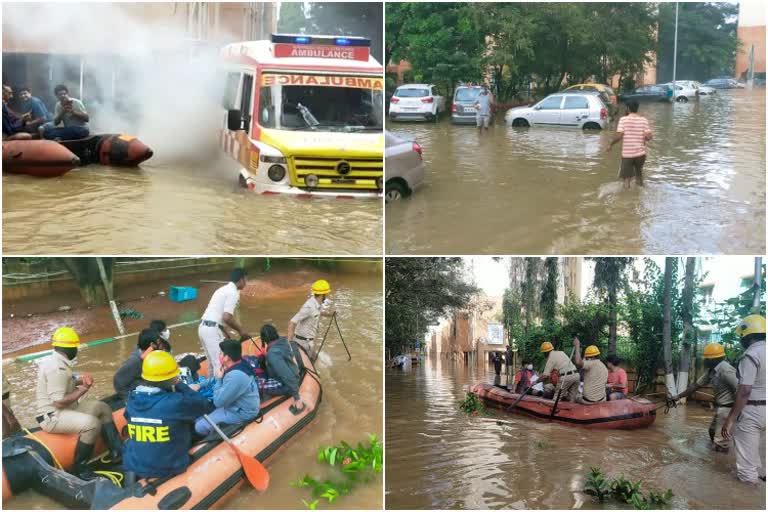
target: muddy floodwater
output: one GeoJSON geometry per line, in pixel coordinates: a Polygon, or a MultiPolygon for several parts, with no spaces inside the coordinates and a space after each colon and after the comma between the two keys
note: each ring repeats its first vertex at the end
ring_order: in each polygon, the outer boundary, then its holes
{"type": "MultiPolygon", "coordinates": [[[[349,362],[337,333],[330,333],[316,365],[323,385],[323,397],[316,420],[290,442],[268,466],[271,479],[268,491],[258,495],[247,483],[225,506],[232,509],[303,509],[302,499],[313,501],[308,490],[292,487],[290,483],[308,474],[317,478],[338,477],[337,470],[331,471],[317,462],[317,449],[345,440],[353,444],[367,439],[367,432],[383,436],[382,402],[383,390],[381,362],[382,348],[382,295],[380,274],[323,273],[335,289],[332,298],[336,303],[341,331],[352,355],[349,362]]],[[[257,333],[264,321],[272,320],[281,332],[307,297],[305,282],[317,277],[319,270],[297,278],[278,274],[274,277],[252,277],[240,301],[239,318],[251,333],[257,333]]],[[[91,372],[96,382],[88,396],[99,397],[113,393],[112,380],[114,373],[135,346],[136,337],[85,349],[78,357],[77,370],[91,372]]],[[[34,363],[5,363],[2,371],[12,385],[11,404],[22,425],[34,425],[34,363]]],[[[189,303],[185,310],[156,303],[130,302],[132,308],[146,314],[143,324],[155,317],[177,322],[200,313],[214,288],[206,288],[199,300],[189,303]]],[[[372,482],[358,487],[350,495],[339,498],[329,509],[382,509],[382,477],[372,482]]],[[[197,323],[172,329],[173,353],[201,352],[197,335],[197,323]]],[[[2,505],[7,509],[54,509],[62,507],[53,501],[34,492],[27,492],[2,505]]],[[[24,319],[11,319],[4,313],[4,337],[22,330],[18,327],[6,327],[7,323],[28,326],[37,318],[39,322],[46,323],[46,314],[38,313],[27,319],[17,308],[16,313],[24,319]]],[[[108,310],[100,308],[104,316],[94,323],[101,325],[89,331],[85,342],[110,335],[108,310]]],[[[93,311],[75,310],[67,313],[71,324],[81,324],[93,311]]],[[[320,329],[324,332],[328,320],[322,319],[320,329]]]]}
{"type": "Polygon", "coordinates": [[[157,155],[137,169],[113,168],[95,165],[76,169],[59,178],[42,179],[21,175],[3,175],[3,250],[7,254],[382,254],[382,202],[378,199],[301,199],[284,196],[261,196],[238,186],[236,164],[224,158],[207,164],[183,164],[167,161],[157,155]]]}
{"type": "Polygon", "coordinates": [[[605,131],[586,133],[572,128],[506,128],[502,112],[488,133],[481,137],[473,126],[454,126],[446,118],[437,123],[387,123],[388,131],[413,135],[423,147],[426,175],[424,187],[407,200],[386,205],[387,254],[757,254],[765,252],[766,162],[765,89],[722,91],[685,104],[641,104],[640,113],[648,118],[654,133],[644,171],[646,187],[623,191],[617,178],[620,161],[619,144],[608,154],[604,153],[614,133],[615,124],[605,131]]]}
{"type": "Polygon", "coordinates": [[[665,416],[663,407],[650,428],[631,431],[612,430],[598,431],[554,424],[493,410],[480,417],[469,417],[457,408],[468,386],[478,382],[493,382],[493,372],[489,369],[476,370],[445,359],[428,359],[424,366],[405,371],[386,370],[386,509],[575,509],[632,508],[615,502],[601,504],[581,491],[591,466],[598,466],[610,476],[624,475],[634,480],[642,479],[645,490],[671,488],[675,494],[670,509],[765,509],[765,486],[754,487],[736,481],[733,457],[713,453],[709,448],[708,427],[712,413],[699,405],[680,406],[665,416]],[[488,417],[512,422],[501,425],[488,417]]]}

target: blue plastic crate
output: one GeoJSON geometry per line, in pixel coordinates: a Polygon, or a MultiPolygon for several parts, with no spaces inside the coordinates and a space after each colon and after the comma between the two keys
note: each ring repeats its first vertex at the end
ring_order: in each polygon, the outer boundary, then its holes
{"type": "Polygon", "coordinates": [[[191,300],[195,300],[197,297],[197,289],[193,287],[183,287],[171,286],[169,296],[170,300],[174,302],[181,302],[191,300]]]}

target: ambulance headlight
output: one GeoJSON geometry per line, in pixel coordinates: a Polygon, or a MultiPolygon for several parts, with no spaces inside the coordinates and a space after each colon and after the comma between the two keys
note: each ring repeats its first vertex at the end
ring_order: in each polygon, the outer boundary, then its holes
{"type": "Polygon", "coordinates": [[[306,186],[310,187],[311,188],[317,187],[319,183],[319,178],[315,175],[309,175],[307,176],[306,176],[304,181],[305,181],[306,186]]]}
{"type": "Polygon", "coordinates": [[[278,182],[283,180],[286,174],[286,170],[283,166],[279,165],[271,165],[268,170],[268,177],[273,181],[278,182]]]}

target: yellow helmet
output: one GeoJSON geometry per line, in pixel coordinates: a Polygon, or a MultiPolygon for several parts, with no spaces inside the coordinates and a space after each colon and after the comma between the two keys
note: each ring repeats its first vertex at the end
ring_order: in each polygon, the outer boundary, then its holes
{"type": "Polygon", "coordinates": [[[54,333],[52,337],[52,346],[66,348],[77,348],[80,344],[80,339],[76,332],[71,327],[59,327],[54,333]]]}
{"type": "Polygon", "coordinates": [[[313,294],[320,295],[325,295],[330,293],[331,289],[329,283],[325,280],[321,279],[314,282],[311,289],[313,294]]]}
{"type": "Polygon", "coordinates": [[[594,357],[599,356],[600,352],[597,346],[593,345],[591,345],[586,348],[584,355],[586,357],[594,357]]]}
{"type": "Polygon", "coordinates": [[[717,343],[710,343],[705,346],[703,352],[703,359],[715,359],[725,357],[725,352],[724,348],[721,344],[717,343]]]}
{"type": "Polygon", "coordinates": [[[756,333],[765,334],[766,332],[766,320],[764,316],[758,315],[747,315],[735,329],[736,333],[741,337],[756,333]]]}
{"type": "Polygon", "coordinates": [[[550,351],[554,350],[553,344],[550,341],[546,341],[541,344],[540,349],[541,352],[546,353],[550,352],[550,351]]]}
{"type": "Polygon", "coordinates": [[[180,371],[175,359],[170,353],[162,351],[153,351],[147,355],[142,364],[142,379],[153,382],[162,382],[173,378],[179,375],[180,371]]]}

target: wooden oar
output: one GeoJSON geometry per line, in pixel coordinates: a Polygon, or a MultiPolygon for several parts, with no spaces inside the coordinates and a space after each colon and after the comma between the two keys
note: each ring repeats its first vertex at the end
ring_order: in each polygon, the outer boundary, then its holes
{"type": "Polygon", "coordinates": [[[269,484],[270,476],[267,470],[261,462],[256,459],[245,454],[228,438],[208,415],[202,415],[205,419],[219,436],[232,448],[239,459],[244,471],[246,478],[257,491],[262,492],[268,488],[269,484]]]}

